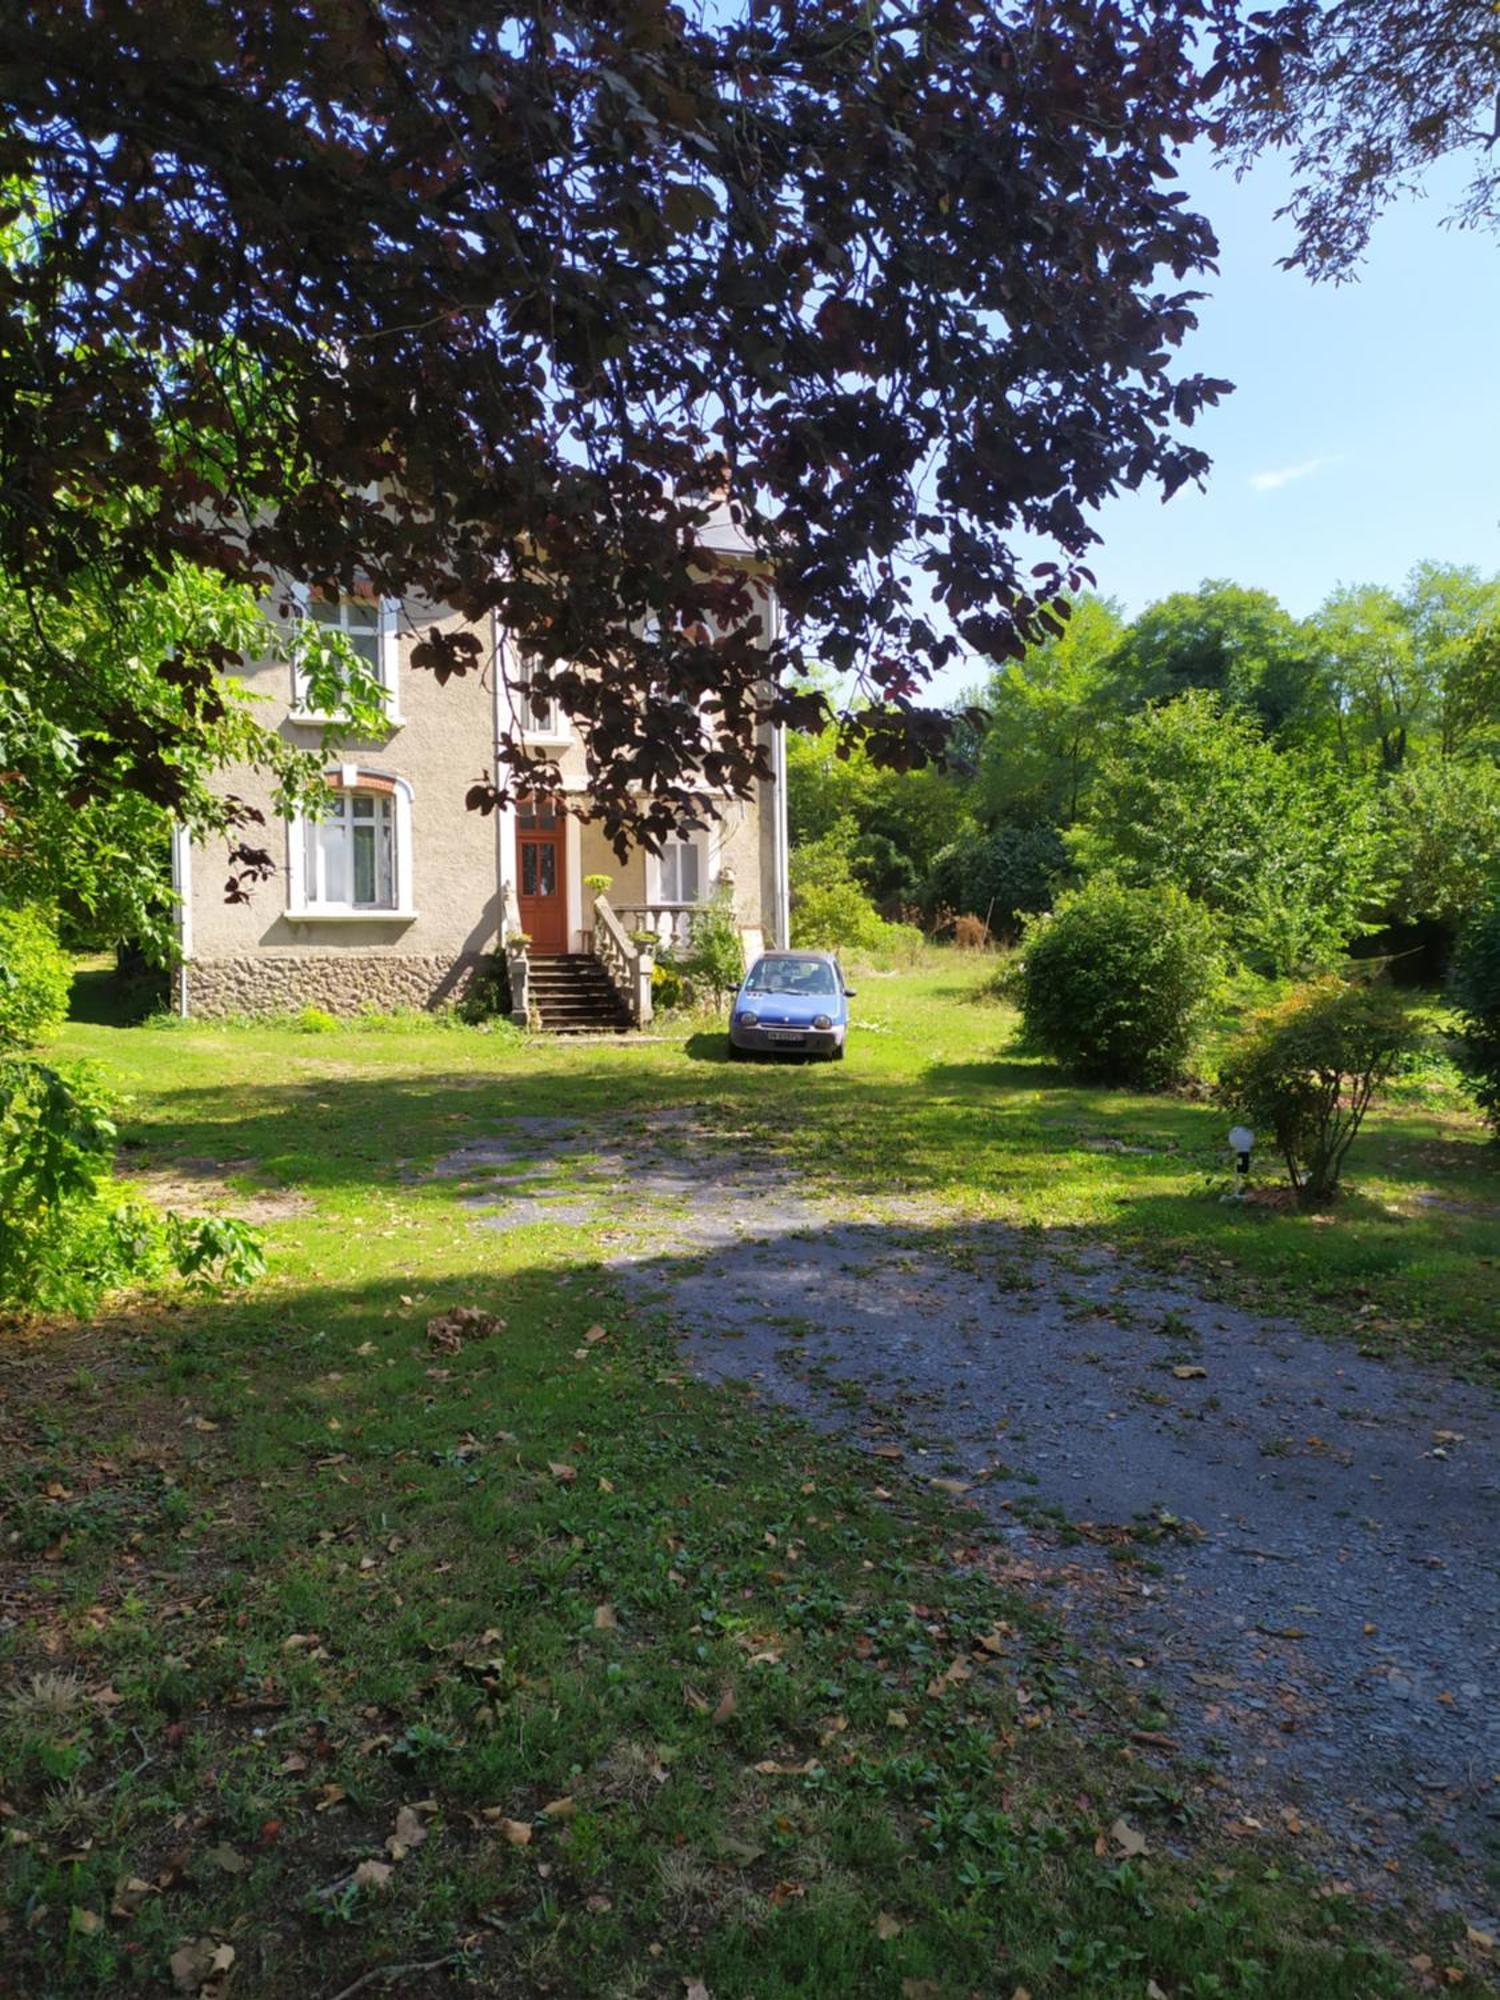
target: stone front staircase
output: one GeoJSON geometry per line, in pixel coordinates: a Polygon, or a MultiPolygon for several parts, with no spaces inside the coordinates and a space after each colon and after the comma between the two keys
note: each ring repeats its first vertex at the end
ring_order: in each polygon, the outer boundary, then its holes
{"type": "Polygon", "coordinates": [[[602,962],[591,954],[570,954],[551,956],[530,956],[527,975],[527,1002],[541,1031],[562,1036],[622,1032],[633,1026],[630,1012],[602,962]]]}

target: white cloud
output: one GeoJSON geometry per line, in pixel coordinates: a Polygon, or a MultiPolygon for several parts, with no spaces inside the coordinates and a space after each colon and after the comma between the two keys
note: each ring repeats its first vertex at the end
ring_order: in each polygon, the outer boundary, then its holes
{"type": "Polygon", "coordinates": [[[1275,491],[1291,483],[1314,475],[1323,469],[1338,462],[1336,458],[1323,456],[1308,460],[1291,466],[1273,469],[1257,473],[1250,477],[1249,482],[1252,489],[1258,492],[1268,492],[1275,491]]]}

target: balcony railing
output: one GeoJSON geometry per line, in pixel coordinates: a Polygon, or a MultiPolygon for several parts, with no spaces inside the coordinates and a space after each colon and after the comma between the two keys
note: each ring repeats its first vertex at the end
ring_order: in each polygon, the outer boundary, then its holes
{"type": "Polygon", "coordinates": [[[684,949],[688,946],[692,915],[701,904],[658,902],[642,906],[622,906],[616,912],[628,933],[650,931],[656,938],[656,950],[659,954],[684,949]]]}

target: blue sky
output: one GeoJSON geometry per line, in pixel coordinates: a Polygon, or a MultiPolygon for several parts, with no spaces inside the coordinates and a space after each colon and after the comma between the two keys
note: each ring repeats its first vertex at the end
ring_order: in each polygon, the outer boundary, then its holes
{"type": "Polygon", "coordinates": [[[1272,590],[1295,615],[1306,615],[1340,582],[1396,583],[1426,556],[1500,571],[1500,244],[1494,236],[1443,226],[1447,190],[1401,204],[1382,217],[1357,281],[1334,287],[1276,267],[1293,242],[1289,223],[1274,220],[1286,183],[1274,165],[1237,182],[1208,166],[1185,183],[1221,239],[1220,277],[1206,281],[1199,330],[1185,350],[1189,367],[1236,382],[1236,392],[1194,428],[1215,462],[1204,492],[1185,490],[1164,506],[1156,496],[1131,496],[1110,504],[1098,517],[1105,541],[1094,562],[1100,587],[1132,614],[1156,598],[1216,575],[1272,590]]]}

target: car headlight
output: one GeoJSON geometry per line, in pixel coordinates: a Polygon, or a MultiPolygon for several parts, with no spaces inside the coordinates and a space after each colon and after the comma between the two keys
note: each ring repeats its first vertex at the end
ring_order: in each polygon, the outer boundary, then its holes
{"type": "Polygon", "coordinates": [[[758,1015],[751,1011],[741,1011],[737,1017],[738,1024],[745,1027],[755,1027],[758,1023],[758,1015]]]}
{"type": "Polygon", "coordinates": [[[833,1024],[830,1017],[825,1014],[819,1014],[814,1017],[812,1024],[815,1029],[822,1030],[829,1030],[833,1024]]]}

